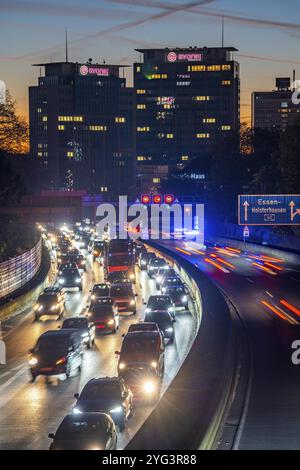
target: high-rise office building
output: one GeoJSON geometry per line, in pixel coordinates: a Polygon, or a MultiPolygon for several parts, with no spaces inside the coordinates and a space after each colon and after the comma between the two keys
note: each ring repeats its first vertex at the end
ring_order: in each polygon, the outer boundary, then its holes
{"type": "Polygon", "coordinates": [[[300,109],[299,105],[292,102],[292,96],[293,90],[291,89],[290,78],[276,78],[276,89],[271,91],[255,92],[252,93],[252,127],[255,128],[274,129],[283,130],[288,126],[293,125],[296,121],[300,119],[300,109]]]}
{"type": "Polygon", "coordinates": [[[38,79],[38,85],[29,87],[30,126],[30,150],[33,157],[39,161],[42,169],[41,187],[57,189],[83,189],[91,193],[101,193],[108,198],[133,192],[135,183],[135,152],[134,95],[133,88],[127,88],[125,78],[120,76],[120,69],[124,66],[90,63],[82,64],[67,62],[36,64],[40,67],[44,67],[45,74],[38,79]]]}
{"type": "Polygon", "coordinates": [[[179,164],[186,163],[206,152],[212,151],[215,145],[219,145],[229,133],[237,131],[239,127],[239,91],[240,87],[239,64],[233,58],[233,54],[237,49],[232,47],[202,48],[193,48],[159,49],[136,49],[141,55],[141,61],[134,64],[134,84],[136,96],[137,151],[136,155],[137,165],[164,165],[175,166],[179,164]]]}

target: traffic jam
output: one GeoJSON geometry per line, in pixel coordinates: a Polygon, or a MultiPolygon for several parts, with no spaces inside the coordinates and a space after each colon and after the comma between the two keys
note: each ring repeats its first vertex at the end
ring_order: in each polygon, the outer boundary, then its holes
{"type": "Polygon", "coordinates": [[[74,402],[66,416],[61,416],[60,424],[55,432],[49,434],[51,450],[77,449],[82,450],[113,450],[121,447],[118,440],[138,408],[145,406],[154,406],[161,395],[165,369],[166,351],[176,340],[176,322],[181,313],[191,316],[192,298],[186,285],[173,267],[139,241],[110,239],[108,233],[98,240],[95,229],[81,222],[73,227],[42,227],[43,236],[51,250],[52,261],[55,265],[57,272],[55,283],[41,292],[33,308],[35,322],[41,322],[48,318],[60,321],[59,326],[42,333],[29,351],[28,365],[32,384],[40,379],[48,382],[54,379],[63,381],[80,374],[85,366],[84,356],[88,350],[101,349],[101,343],[107,335],[121,336],[120,347],[114,351],[116,361],[115,374],[111,376],[102,376],[88,380],[74,396],[74,402]],[[74,295],[84,289],[88,258],[93,268],[100,272],[100,282],[95,282],[88,291],[88,304],[79,315],[66,315],[65,309],[66,295],[74,295]],[[146,293],[142,292],[141,276],[146,277],[154,288],[146,300],[146,293]],[[137,319],[130,323],[125,334],[120,334],[119,330],[128,317],[137,319]],[[137,301],[142,294],[142,315],[137,315],[137,301]]]}

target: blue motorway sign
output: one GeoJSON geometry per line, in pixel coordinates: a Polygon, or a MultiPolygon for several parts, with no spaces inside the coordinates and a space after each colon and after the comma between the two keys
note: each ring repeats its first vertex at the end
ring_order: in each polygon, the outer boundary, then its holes
{"type": "Polygon", "coordinates": [[[295,195],[239,195],[238,200],[238,225],[300,225],[300,194],[295,195]]]}

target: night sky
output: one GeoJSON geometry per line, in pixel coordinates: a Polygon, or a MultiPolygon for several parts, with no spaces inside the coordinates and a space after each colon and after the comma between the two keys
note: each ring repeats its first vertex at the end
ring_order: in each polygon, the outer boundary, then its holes
{"type": "MultiPolygon", "coordinates": [[[[240,50],[235,57],[241,64],[241,118],[249,122],[250,116],[250,95],[253,90],[266,90],[274,88],[274,76],[292,76],[292,70],[296,68],[296,77],[300,80],[300,0],[251,0],[204,0],[200,1],[178,0],[59,0],[49,1],[25,0],[0,0],[0,79],[4,80],[13,96],[17,100],[19,113],[27,117],[28,111],[28,86],[36,83],[39,69],[31,67],[31,63],[64,60],[65,27],[68,29],[69,43],[69,60],[83,62],[91,57],[96,62],[105,59],[107,63],[130,64],[140,56],[133,50],[138,47],[172,47],[205,46],[212,47],[221,45],[221,16],[225,17],[225,46],[233,46],[240,50]]],[[[131,84],[131,73],[127,74],[131,84]]]]}

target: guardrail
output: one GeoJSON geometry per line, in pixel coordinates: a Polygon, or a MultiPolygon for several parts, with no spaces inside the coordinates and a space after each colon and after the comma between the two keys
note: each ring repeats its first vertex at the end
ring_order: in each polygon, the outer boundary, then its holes
{"type": "Polygon", "coordinates": [[[0,300],[10,295],[22,287],[32,279],[38,271],[41,265],[42,251],[42,240],[40,238],[37,244],[30,250],[22,254],[0,263],[0,300]]]}
{"type": "Polygon", "coordinates": [[[147,244],[159,251],[162,256],[172,259],[192,291],[197,313],[199,328],[193,343],[177,374],[155,408],[140,429],[126,447],[127,450],[149,449],[153,450],[190,449],[208,449],[212,447],[217,435],[231,391],[236,371],[236,337],[229,308],[223,296],[214,284],[191,263],[178,255],[168,248],[160,246],[156,243],[147,241],[147,244]]]}

